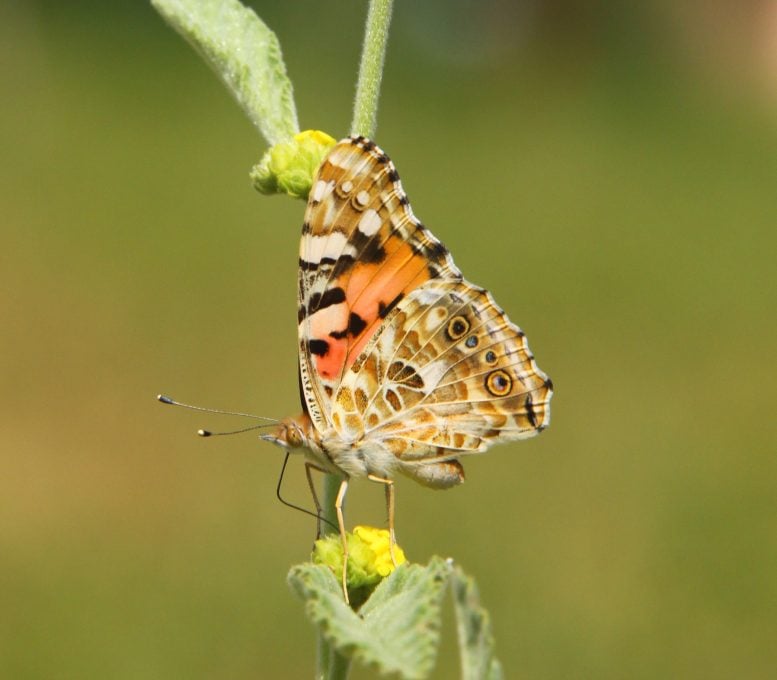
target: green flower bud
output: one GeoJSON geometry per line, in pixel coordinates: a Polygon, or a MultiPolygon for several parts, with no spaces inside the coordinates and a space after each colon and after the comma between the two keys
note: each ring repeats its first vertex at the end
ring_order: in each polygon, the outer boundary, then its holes
{"type": "Polygon", "coordinates": [[[254,166],[250,174],[254,187],[263,194],[284,193],[296,197],[306,199],[311,188],[314,176],[323,159],[337,140],[321,131],[308,130],[299,133],[290,141],[276,144],[267,151],[258,165],[254,166]]]}

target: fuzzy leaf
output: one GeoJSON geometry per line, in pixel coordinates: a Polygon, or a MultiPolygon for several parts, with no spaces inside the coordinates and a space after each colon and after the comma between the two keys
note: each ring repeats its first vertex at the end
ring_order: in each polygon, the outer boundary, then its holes
{"type": "Polygon", "coordinates": [[[277,37],[251,9],[244,6],[237,0],[151,0],[152,4],[168,23],[192,45],[214,69],[267,141],[272,144],[291,139],[299,130],[291,83],[288,77],[277,37]]]}
{"type": "Polygon", "coordinates": [[[494,641],[489,614],[480,604],[478,589],[473,578],[466,576],[458,565],[452,572],[451,582],[459,643],[461,663],[461,676],[463,680],[501,680],[503,676],[501,665],[494,655],[494,641]]]}
{"type": "Polygon", "coordinates": [[[321,628],[322,634],[342,656],[351,657],[383,673],[394,673],[403,678],[416,679],[426,678],[433,668],[440,634],[441,616],[441,600],[450,572],[449,564],[435,557],[428,566],[403,564],[378,586],[370,598],[356,614],[344,602],[339,583],[329,568],[320,565],[304,564],[293,567],[289,575],[289,582],[306,602],[306,611],[310,619],[321,628]]]}

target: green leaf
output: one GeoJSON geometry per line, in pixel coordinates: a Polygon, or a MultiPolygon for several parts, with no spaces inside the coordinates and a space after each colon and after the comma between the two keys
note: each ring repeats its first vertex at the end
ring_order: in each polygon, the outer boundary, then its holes
{"type": "Polygon", "coordinates": [[[478,589],[473,578],[466,576],[458,565],[452,571],[451,582],[459,643],[463,680],[501,680],[503,676],[501,665],[494,655],[494,641],[489,614],[480,604],[478,589]]]}
{"type": "Polygon", "coordinates": [[[286,73],[279,42],[276,36],[253,11],[236,0],[151,0],[152,4],[168,23],[191,44],[215,70],[270,145],[291,139],[299,130],[291,83],[286,73]]]}
{"type": "Polygon", "coordinates": [[[366,665],[385,673],[394,673],[403,678],[416,679],[426,678],[433,668],[440,636],[441,616],[441,600],[450,572],[450,566],[440,558],[433,558],[427,566],[402,564],[392,574],[379,584],[370,598],[357,613],[345,604],[339,582],[330,569],[322,565],[304,564],[293,567],[289,574],[289,582],[306,602],[306,611],[310,619],[319,626],[324,637],[341,655],[354,658],[366,665]]]}

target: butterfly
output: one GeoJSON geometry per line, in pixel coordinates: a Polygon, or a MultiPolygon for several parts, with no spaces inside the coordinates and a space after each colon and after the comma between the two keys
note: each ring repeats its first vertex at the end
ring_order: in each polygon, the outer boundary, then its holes
{"type": "Polygon", "coordinates": [[[300,242],[298,284],[299,381],[303,414],[283,421],[274,433],[263,437],[287,450],[304,451],[309,482],[311,468],[341,476],[342,480],[336,502],[337,519],[345,553],[342,580],[345,597],[347,547],[342,507],[350,478],[365,478],[385,484],[392,555],[394,543],[394,479],[399,473],[435,490],[453,487],[465,479],[460,457],[483,452],[496,443],[535,436],[549,425],[552,383],[536,364],[523,332],[509,320],[488,291],[465,280],[444,245],[414,216],[394,165],[381,149],[365,137],[353,136],[337,143],[320,164],[308,198],[300,242]]]}

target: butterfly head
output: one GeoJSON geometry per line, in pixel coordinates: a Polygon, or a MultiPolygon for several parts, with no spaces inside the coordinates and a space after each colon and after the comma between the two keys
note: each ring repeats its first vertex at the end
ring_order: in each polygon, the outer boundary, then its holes
{"type": "Polygon", "coordinates": [[[261,439],[271,442],[285,449],[293,449],[309,446],[309,438],[312,424],[308,416],[304,414],[295,418],[287,418],[282,421],[274,432],[261,436],[261,439]]]}

